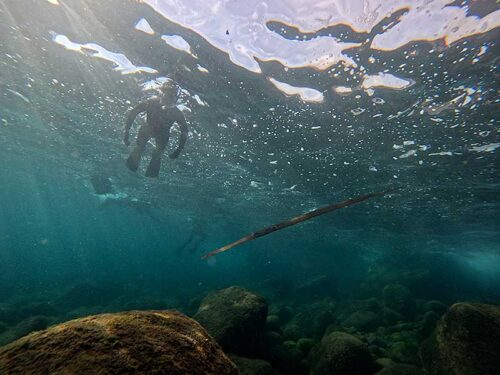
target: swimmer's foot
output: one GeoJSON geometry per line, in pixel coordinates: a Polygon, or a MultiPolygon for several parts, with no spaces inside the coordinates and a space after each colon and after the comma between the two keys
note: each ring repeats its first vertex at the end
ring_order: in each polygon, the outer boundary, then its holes
{"type": "Polygon", "coordinates": [[[139,164],[141,157],[141,153],[138,149],[134,149],[128,158],[126,162],[126,165],[131,171],[136,172],[139,166],[139,164]]]}
{"type": "Polygon", "coordinates": [[[162,159],[158,158],[153,157],[150,162],[145,174],[146,177],[158,177],[160,168],[161,160],[162,159]]]}

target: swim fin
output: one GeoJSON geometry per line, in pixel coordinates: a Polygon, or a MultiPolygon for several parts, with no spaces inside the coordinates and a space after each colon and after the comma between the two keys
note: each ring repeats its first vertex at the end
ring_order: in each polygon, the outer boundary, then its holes
{"type": "Polygon", "coordinates": [[[141,153],[140,149],[136,148],[131,152],[131,153],[126,162],[127,167],[132,171],[135,172],[137,171],[141,158],[141,153]]]}
{"type": "Polygon", "coordinates": [[[145,174],[146,177],[158,177],[161,164],[161,157],[155,157],[155,155],[154,154],[149,164],[145,174]]]}

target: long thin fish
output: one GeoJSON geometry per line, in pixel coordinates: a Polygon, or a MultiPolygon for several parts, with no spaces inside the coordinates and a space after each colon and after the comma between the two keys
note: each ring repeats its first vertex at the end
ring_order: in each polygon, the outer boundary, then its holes
{"type": "Polygon", "coordinates": [[[285,228],[313,218],[335,210],[343,208],[366,200],[372,198],[384,195],[397,189],[395,189],[373,193],[344,201],[339,203],[329,205],[300,215],[288,220],[262,229],[245,236],[236,241],[208,253],[202,256],[201,259],[206,259],[215,255],[229,250],[234,247],[255,239],[285,228]]]}

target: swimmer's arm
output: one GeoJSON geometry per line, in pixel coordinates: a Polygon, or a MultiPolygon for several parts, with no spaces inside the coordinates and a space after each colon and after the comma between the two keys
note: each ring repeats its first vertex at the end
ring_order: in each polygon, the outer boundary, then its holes
{"type": "Polygon", "coordinates": [[[177,158],[183,149],[188,137],[188,129],[186,121],[183,114],[179,110],[179,115],[176,121],[178,124],[180,128],[181,133],[178,146],[169,156],[172,160],[173,159],[177,158]]]}
{"type": "Polygon", "coordinates": [[[129,112],[124,129],[124,138],[123,140],[126,145],[129,145],[129,133],[130,129],[132,126],[134,121],[138,114],[146,111],[147,107],[147,101],[145,102],[140,103],[129,112]]]}

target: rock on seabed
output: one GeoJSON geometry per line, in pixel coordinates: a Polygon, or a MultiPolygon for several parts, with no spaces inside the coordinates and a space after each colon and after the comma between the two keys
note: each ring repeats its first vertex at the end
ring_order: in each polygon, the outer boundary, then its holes
{"type": "Polygon", "coordinates": [[[372,362],[371,356],[367,346],[357,338],[349,334],[342,332],[333,332],[324,335],[321,341],[317,346],[313,348],[310,354],[310,359],[313,363],[311,375],[363,375],[373,373],[375,368],[372,362]]]}
{"type": "Polygon", "coordinates": [[[0,349],[0,374],[135,374],[140,373],[178,375],[198,375],[203,374],[226,375],[238,375],[238,370],[223,352],[219,346],[198,323],[176,311],[132,311],[120,313],[96,315],[74,320],[54,326],[46,330],[33,333],[18,340],[0,349]]]}
{"type": "Polygon", "coordinates": [[[500,375],[500,306],[476,303],[455,303],[446,313],[439,322],[434,333],[422,346],[420,352],[426,373],[433,375],[449,374],[458,375],[500,375]]]}
{"type": "Polygon", "coordinates": [[[249,291],[239,287],[230,287],[209,294],[203,299],[197,312],[193,318],[200,323],[219,344],[223,347],[226,352],[232,353],[237,355],[253,357],[258,356],[263,350],[264,337],[268,307],[266,301],[261,297],[249,291]]]}

